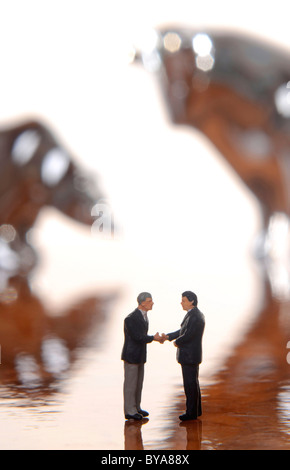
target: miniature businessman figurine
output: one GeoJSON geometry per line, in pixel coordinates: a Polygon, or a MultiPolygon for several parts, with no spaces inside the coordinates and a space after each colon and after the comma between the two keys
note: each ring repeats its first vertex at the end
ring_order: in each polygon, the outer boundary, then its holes
{"type": "Polygon", "coordinates": [[[184,389],[186,397],[186,413],[178,417],[183,421],[195,419],[202,414],[201,403],[201,397],[199,383],[199,365],[202,361],[202,340],[205,324],[204,316],[197,307],[198,301],[196,294],[190,291],[187,291],[182,294],[182,300],[181,304],[184,310],[188,310],[182,322],[180,329],[166,335],[164,334],[160,337],[164,340],[168,339],[170,341],[175,340],[174,344],[177,348],[177,360],[181,365],[182,369],[184,389]]]}
{"type": "Polygon", "coordinates": [[[144,417],[149,416],[148,412],[141,409],[141,399],[144,375],[144,365],[146,361],[147,343],[151,343],[153,340],[163,342],[158,332],[154,336],[148,335],[148,323],[147,312],[152,309],[153,305],[152,297],[150,293],[144,292],[137,296],[138,307],[124,319],[124,343],[121,358],[124,362],[124,413],[126,419],[140,420],[144,417]]]}

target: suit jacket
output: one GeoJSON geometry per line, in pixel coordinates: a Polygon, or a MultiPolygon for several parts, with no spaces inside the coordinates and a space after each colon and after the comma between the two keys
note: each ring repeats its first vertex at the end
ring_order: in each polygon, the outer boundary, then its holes
{"type": "Polygon", "coordinates": [[[125,318],[124,323],[124,343],[121,356],[121,359],[127,362],[135,364],[145,363],[147,356],[147,343],[153,342],[154,336],[147,335],[148,329],[148,324],[145,320],[140,310],[136,309],[125,318]]]}
{"type": "Polygon", "coordinates": [[[170,341],[175,340],[178,347],[177,352],[177,361],[181,364],[198,364],[202,362],[202,340],[205,324],[205,320],[204,316],[196,306],[193,309],[187,312],[181,324],[181,328],[174,332],[168,334],[170,341]]]}

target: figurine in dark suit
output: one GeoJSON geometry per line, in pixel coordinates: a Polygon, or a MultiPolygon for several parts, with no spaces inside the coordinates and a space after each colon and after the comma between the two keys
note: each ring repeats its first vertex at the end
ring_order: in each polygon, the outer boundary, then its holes
{"type": "Polygon", "coordinates": [[[153,305],[152,297],[150,293],[144,292],[137,296],[138,307],[124,319],[124,334],[125,338],[121,358],[124,362],[124,413],[126,419],[140,420],[144,417],[149,416],[148,412],[141,409],[141,399],[144,375],[144,365],[146,361],[147,343],[151,343],[153,340],[162,342],[161,337],[158,332],[154,335],[148,335],[148,323],[147,312],[152,309],[153,305]]]}
{"type": "Polygon", "coordinates": [[[182,294],[182,300],[181,305],[187,312],[181,324],[181,328],[174,332],[161,336],[164,342],[167,338],[170,341],[175,340],[174,344],[177,348],[177,360],[181,365],[182,369],[184,389],[186,397],[186,413],[178,417],[183,421],[195,419],[202,414],[201,403],[201,397],[199,383],[199,365],[202,361],[202,340],[205,324],[205,320],[204,316],[197,307],[198,301],[196,294],[188,290],[182,294]]]}

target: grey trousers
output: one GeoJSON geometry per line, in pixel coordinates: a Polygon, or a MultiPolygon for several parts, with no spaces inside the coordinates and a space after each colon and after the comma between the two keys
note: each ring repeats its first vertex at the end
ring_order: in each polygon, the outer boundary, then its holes
{"type": "Polygon", "coordinates": [[[141,408],[141,399],[143,383],[144,375],[144,363],[138,364],[131,364],[125,361],[124,362],[124,385],[123,389],[124,399],[124,415],[128,414],[133,415],[138,412],[141,408]]]}

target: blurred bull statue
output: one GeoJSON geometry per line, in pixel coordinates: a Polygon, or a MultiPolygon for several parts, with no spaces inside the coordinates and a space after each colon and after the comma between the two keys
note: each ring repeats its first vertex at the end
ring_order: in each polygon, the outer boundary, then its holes
{"type": "Polygon", "coordinates": [[[196,31],[180,27],[169,27],[153,32],[148,42],[144,41],[144,46],[135,52],[135,63],[141,61],[146,68],[157,73],[173,124],[190,126],[200,131],[210,140],[239,176],[243,182],[259,202],[264,232],[263,242],[260,247],[260,255],[277,279],[277,274],[284,286],[280,290],[289,292],[290,279],[289,268],[290,160],[290,72],[289,51],[284,51],[258,39],[236,34],[224,33],[216,31],[196,31]],[[283,253],[278,262],[272,258],[278,254],[273,247],[279,237],[280,251],[283,244],[283,253]]]}
{"type": "Polygon", "coordinates": [[[95,182],[84,175],[65,149],[49,129],[42,123],[35,121],[0,129],[0,268],[2,285],[10,275],[19,274],[25,276],[33,269],[37,261],[37,256],[29,241],[29,231],[33,226],[39,213],[44,206],[53,206],[66,215],[81,223],[92,225],[93,221],[93,208],[101,196],[100,192],[95,182]]]}
{"type": "MultiPolygon", "coordinates": [[[[21,393],[33,389],[44,398],[53,391],[60,378],[65,378],[78,357],[79,348],[90,347],[91,332],[103,328],[106,322],[106,313],[110,310],[108,306],[115,294],[83,297],[61,308],[56,308],[52,311],[30,287],[30,275],[37,264],[38,256],[31,244],[30,233],[42,208],[46,206],[52,206],[76,221],[87,225],[91,228],[97,219],[101,225],[103,207],[101,195],[96,183],[89,178],[81,171],[65,149],[49,129],[41,122],[32,121],[0,129],[0,333],[0,383],[10,391],[19,389],[21,393]]],[[[93,347],[98,345],[94,339],[93,347]]]]}

